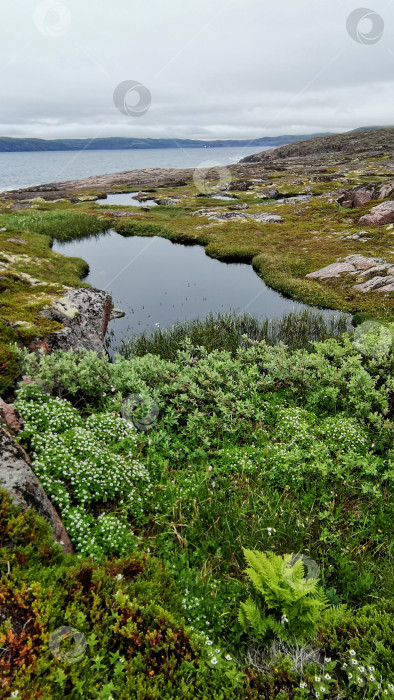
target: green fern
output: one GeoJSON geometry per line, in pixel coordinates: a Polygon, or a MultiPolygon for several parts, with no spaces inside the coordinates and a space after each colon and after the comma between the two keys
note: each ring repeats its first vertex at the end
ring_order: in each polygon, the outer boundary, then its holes
{"type": "Polygon", "coordinates": [[[300,555],[288,555],[280,556],[270,552],[262,552],[244,549],[244,555],[249,565],[246,572],[255,589],[255,596],[241,604],[238,619],[245,632],[251,633],[255,638],[262,639],[280,638],[285,641],[293,639],[304,641],[313,636],[318,618],[322,611],[328,607],[329,602],[323,591],[318,586],[318,578],[306,578],[303,559],[300,555]]]}

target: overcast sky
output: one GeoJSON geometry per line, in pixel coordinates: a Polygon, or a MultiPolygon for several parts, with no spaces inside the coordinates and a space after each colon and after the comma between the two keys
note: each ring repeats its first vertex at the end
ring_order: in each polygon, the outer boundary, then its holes
{"type": "MultiPolygon", "coordinates": [[[[158,0],[43,0],[3,0],[0,57],[1,104],[0,109],[0,135],[50,138],[128,136],[149,137],[240,138],[347,130],[367,125],[388,125],[394,123],[394,2],[386,0],[365,0],[366,6],[380,16],[352,22],[353,39],[347,31],[347,18],[361,4],[355,0],[158,0]],[[113,90],[124,81],[136,81],[147,87],[151,95],[151,105],[141,117],[123,113],[114,105],[113,90]]],[[[131,90],[125,99],[130,111],[139,103],[137,93],[131,90]]]]}

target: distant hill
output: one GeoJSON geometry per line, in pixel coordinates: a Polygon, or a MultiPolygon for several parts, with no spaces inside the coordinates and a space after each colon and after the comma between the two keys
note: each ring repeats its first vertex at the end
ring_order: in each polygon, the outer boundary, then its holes
{"type": "MultiPolygon", "coordinates": [[[[300,141],[310,139],[312,135],[286,135],[275,137],[266,137],[250,140],[219,140],[210,141],[186,139],[116,138],[84,139],[60,139],[48,140],[32,138],[22,138],[0,137],[0,152],[68,151],[91,150],[129,150],[152,149],[167,149],[176,147],[187,148],[238,147],[248,146],[253,147],[275,147],[300,141]]],[[[326,134],[315,134],[320,137],[326,134]]]]}
{"type": "Polygon", "coordinates": [[[387,126],[376,126],[360,127],[351,131],[350,133],[353,133],[363,131],[373,131],[386,129],[390,129],[394,128],[392,124],[387,126]]]}
{"type": "Polygon", "coordinates": [[[246,157],[239,162],[244,163],[257,163],[276,159],[311,156],[336,153],[345,154],[365,153],[394,152],[394,127],[374,128],[369,127],[349,132],[321,137],[313,137],[300,143],[294,143],[270,150],[257,153],[246,157]]]}

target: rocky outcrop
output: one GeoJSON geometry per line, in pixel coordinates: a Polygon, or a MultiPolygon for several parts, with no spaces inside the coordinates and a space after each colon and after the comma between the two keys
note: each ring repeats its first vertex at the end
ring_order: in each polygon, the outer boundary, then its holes
{"type": "Polygon", "coordinates": [[[235,180],[231,182],[230,183],[228,187],[228,191],[246,191],[252,188],[254,184],[253,181],[244,179],[246,180],[235,180]]]}
{"type": "Polygon", "coordinates": [[[382,293],[389,293],[394,291],[394,265],[381,258],[373,257],[366,257],[359,254],[354,254],[327,266],[317,271],[307,274],[305,278],[312,279],[317,279],[322,281],[347,275],[358,276],[358,284],[353,285],[353,289],[366,293],[372,291],[382,293]],[[383,275],[379,273],[386,273],[383,275]]]}
{"type": "Polygon", "coordinates": [[[297,157],[310,157],[333,153],[340,154],[354,154],[364,152],[377,153],[394,151],[394,127],[373,130],[367,129],[320,137],[317,137],[261,152],[246,157],[240,162],[247,163],[255,163],[297,157]]]}
{"type": "Polygon", "coordinates": [[[354,272],[355,268],[352,264],[346,261],[340,262],[333,263],[321,269],[308,274],[306,276],[307,279],[313,279],[324,280],[333,278],[337,278],[341,276],[341,274],[354,272]]]}
{"type": "Polygon", "coordinates": [[[353,188],[349,190],[344,190],[336,201],[345,208],[359,207],[372,200],[379,200],[384,199],[390,196],[394,193],[394,182],[390,182],[379,185],[373,183],[366,185],[353,188]]]}
{"type": "Polygon", "coordinates": [[[372,225],[370,226],[389,224],[394,222],[394,200],[381,203],[381,204],[374,207],[369,214],[365,215],[360,218],[359,223],[363,225],[372,225]]]}
{"type": "Polygon", "coordinates": [[[61,520],[45,493],[39,481],[31,469],[29,458],[24,451],[4,429],[0,427],[0,488],[5,489],[10,495],[13,502],[25,509],[31,508],[50,523],[54,536],[54,540],[60,544],[65,552],[73,553],[72,545],[61,520]]]}
{"type": "Polygon", "coordinates": [[[342,192],[337,201],[342,207],[347,208],[359,207],[371,200],[376,198],[376,190],[374,185],[371,185],[363,187],[359,187],[349,190],[342,192]]]}
{"type": "Polygon", "coordinates": [[[112,297],[104,291],[87,288],[69,289],[64,296],[55,300],[51,306],[45,308],[41,313],[46,318],[63,324],[63,329],[52,333],[47,339],[35,342],[30,346],[32,350],[42,348],[46,353],[55,350],[92,350],[100,354],[104,352],[104,347],[103,343],[109,321],[124,316],[124,312],[112,309],[112,297]]]}

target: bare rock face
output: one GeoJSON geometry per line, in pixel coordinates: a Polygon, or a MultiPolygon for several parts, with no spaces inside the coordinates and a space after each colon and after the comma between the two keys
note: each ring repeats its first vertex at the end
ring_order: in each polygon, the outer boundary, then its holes
{"type": "Polygon", "coordinates": [[[337,262],[329,265],[317,271],[307,274],[305,278],[312,279],[316,279],[323,280],[338,277],[340,277],[341,274],[355,271],[354,267],[351,263],[347,262],[337,262]]]}
{"type": "Polygon", "coordinates": [[[382,293],[389,293],[394,291],[394,265],[380,258],[372,257],[366,257],[359,254],[355,254],[346,257],[344,260],[333,263],[320,270],[307,274],[305,278],[312,279],[317,279],[322,281],[333,278],[337,278],[345,274],[354,276],[359,279],[359,283],[353,285],[353,289],[366,293],[372,291],[382,293]],[[381,275],[382,271],[387,274],[381,275]]]}
{"type": "Polygon", "coordinates": [[[384,202],[376,206],[371,210],[370,214],[365,215],[360,218],[359,223],[365,225],[380,225],[389,224],[394,222],[394,201],[390,201],[384,202]]]}
{"type": "Polygon", "coordinates": [[[17,434],[22,428],[23,423],[21,417],[12,405],[5,403],[0,397],[0,423],[3,423],[12,434],[17,434]]]}
{"type": "Polygon", "coordinates": [[[61,330],[53,333],[46,339],[34,343],[30,346],[33,351],[41,347],[46,353],[55,350],[91,350],[100,354],[104,352],[103,342],[109,321],[113,318],[119,318],[124,314],[119,310],[112,310],[112,298],[107,292],[96,289],[78,288],[69,290],[64,297],[55,300],[51,306],[46,308],[41,312],[44,317],[62,323],[65,327],[61,330]]]}
{"type": "Polygon", "coordinates": [[[65,552],[73,553],[73,547],[60,518],[45,493],[39,481],[31,469],[29,458],[24,451],[4,429],[0,427],[0,487],[6,490],[15,504],[26,509],[31,508],[50,523],[53,531],[55,541],[61,544],[65,552]]]}

